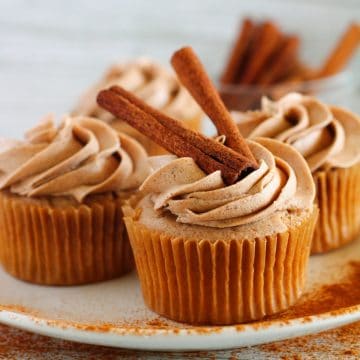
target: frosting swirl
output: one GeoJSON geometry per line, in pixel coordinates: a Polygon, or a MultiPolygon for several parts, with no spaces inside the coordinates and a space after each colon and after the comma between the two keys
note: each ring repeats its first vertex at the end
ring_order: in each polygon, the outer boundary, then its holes
{"type": "Polygon", "coordinates": [[[8,188],[14,193],[25,196],[34,197],[49,195],[54,196],[72,196],[80,202],[88,195],[107,192],[117,192],[138,188],[150,171],[150,167],[146,153],[142,146],[129,136],[116,132],[103,122],[89,117],[65,117],[59,127],[55,126],[53,119],[50,115],[37,126],[26,133],[24,141],[5,142],[0,150],[0,189],[8,188]]]}
{"type": "Polygon", "coordinates": [[[239,128],[243,135],[250,138],[263,137],[269,137],[277,139],[293,146],[304,156],[308,163],[312,172],[324,168],[347,168],[360,161],[360,148],[358,143],[360,138],[360,118],[354,114],[340,107],[326,105],[313,97],[303,95],[296,93],[292,93],[285,96],[275,103],[263,97],[261,111],[245,113],[233,113],[233,117],[237,121],[239,128]]]}
{"type": "Polygon", "coordinates": [[[159,157],[153,157],[155,172],[146,179],[140,189],[145,193],[150,194],[155,210],[168,211],[173,214],[178,222],[217,228],[225,228],[253,223],[266,218],[276,218],[281,212],[311,209],[315,195],[315,188],[310,171],[303,157],[293,147],[271,139],[259,138],[255,142],[249,141],[250,149],[259,163],[259,168],[233,185],[225,187],[219,170],[207,176],[191,158],[159,157]],[[161,163],[156,166],[157,161],[161,163]]]}
{"type": "Polygon", "coordinates": [[[133,93],[150,105],[175,118],[180,120],[193,118],[200,113],[200,108],[187,91],[179,82],[173,73],[148,59],[141,58],[135,61],[123,64],[121,63],[111,66],[102,79],[94,86],[86,92],[80,100],[74,111],[75,114],[93,116],[101,119],[105,121],[109,121],[113,120],[112,115],[100,108],[96,102],[96,96],[100,90],[114,85],[118,85],[133,93]]]}

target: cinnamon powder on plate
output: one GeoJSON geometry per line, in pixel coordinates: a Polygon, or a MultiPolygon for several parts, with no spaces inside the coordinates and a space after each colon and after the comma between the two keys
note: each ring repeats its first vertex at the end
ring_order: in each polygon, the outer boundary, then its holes
{"type": "Polygon", "coordinates": [[[360,306],[360,261],[350,261],[347,265],[347,273],[341,281],[333,284],[323,285],[316,291],[304,296],[297,304],[281,314],[277,314],[266,318],[267,321],[274,320],[288,320],[301,317],[306,321],[306,317],[325,313],[340,314],[347,311],[346,308],[358,305],[360,306]]]}

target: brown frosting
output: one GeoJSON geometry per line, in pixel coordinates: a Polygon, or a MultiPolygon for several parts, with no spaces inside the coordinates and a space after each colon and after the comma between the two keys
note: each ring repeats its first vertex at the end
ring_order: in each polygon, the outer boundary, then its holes
{"type": "Polygon", "coordinates": [[[329,106],[314,98],[296,93],[290,93],[274,103],[267,98],[263,98],[261,111],[242,113],[233,113],[233,117],[237,121],[240,131],[249,138],[264,137],[269,137],[277,139],[293,146],[305,157],[312,171],[329,168],[348,168],[360,161],[360,117],[342,108],[334,106],[329,106]]]}
{"type": "Polygon", "coordinates": [[[265,219],[279,223],[282,213],[286,212],[308,210],[312,208],[315,195],[315,188],[310,171],[303,157],[292,147],[278,141],[259,137],[256,141],[249,141],[250,148],[259,164],[259,168],[231,186],[225,186],[219,171],[206,175],[191,158],[161,157],[152,158],[154,172],[146,179],[141,188],[144,193],[149,195],[153,203],[154,210],[169,212],[176,217],[177,222],[216,228],[225,228],[259,222],[265,219]]]}
{"type": "Polygon", "coordinates": [[[127,90],[132,92],[148,104],[160,110],[170,116],[180,120],[185,120],[194,118],[200,114],[201,110],[185,88],[181,86],[174,74],[158,64],[146,58],[142,58],[125,64],[121,63],[111,66],[104,76],[99,82],[86,92],[80,100],[74,111],[75,114],[93,116],[101,119],[105,121],[113,121],[113,116],[99,107],[96,102],[96,97],[100,90],[115,85],[121,86],[127,90]]]}
{"type": "Polygon", "coordinates": [[[126,190],[136,189],[150,172],[150,166],[146,152],[141,145],[129,136],[118,133],[103,122],[89,117],[65,117],[59,127],[55,126],[53,119],[50,115],[37,126],[26,133],[24,141],[3,141],[0,147],[0,189],[9,188],[11,192],[24,196],[32,197],[45,196],[72,196],[80,202],[88,195],[109,192],[118,192],[126,190]]]}

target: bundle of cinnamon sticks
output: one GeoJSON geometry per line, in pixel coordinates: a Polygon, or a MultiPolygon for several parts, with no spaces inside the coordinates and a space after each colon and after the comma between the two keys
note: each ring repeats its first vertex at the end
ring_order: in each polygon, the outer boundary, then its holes
{"type": "MultiPolygon", "coordinates": [[[[283,85],[298,84],[308,80],[312,80],[327,77],[336,74],[344,69],[352,57],[360,43],[360,25],[356,23],[351,23],[332,51],[318,69],[312,68],[300,60],[299,49],[301,44],[299,36],[282,32],[278,25],[271,21],[257,23],[247,17],[241,24],[240,30],[224,70],[219,81],[225,90],[227,86],[241,85],[246,86],[254,85],[264,89],[272,85],[285,84],[283,85]]],[[[251,107],[251,105],[257,106],[258,104],[250,103],[253,96],[247,99],[243,98],[243,105],[251,107]]],[[[222,94],[226,103],[230,101],[224,96],[227,92],[223,90],[222,94]]],[[[291,92],[291,86],[286,90],[291,92]]]]}

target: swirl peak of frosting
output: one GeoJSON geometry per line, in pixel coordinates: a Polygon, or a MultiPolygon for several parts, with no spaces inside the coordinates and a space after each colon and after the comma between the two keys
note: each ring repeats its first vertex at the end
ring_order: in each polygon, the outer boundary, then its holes
{"type": "Polygon", "coordinates": [[[360,148],[358,143],[360,139],[360,117],[342,108],[334,106],[329,106],[311,96],[306,96],[296,93],[291,93],[274,102],[264,97],[262,101],[262,110],[246,113],[233,113],[233,117],[237,122],[241,132],[248,138],[265,137],[273,138],[294,146],[306,159],[312,172],[322,168],[347,168],[360,161],[360,148]]]}
{"type": "Polygon", "coordinates": [[[147,154],[141,145],[129,136],[118,133],[102,121],[87,117],[65,117],[57,128],[52,117],[48,116],[38,125],[26,133],[24,141],[5,141],[0,151],[0,189],[9,188],[11,192],[24,196],[34,197],[45,196],[72,196],[80,202],[88,195],[109,192],[118,192],[137,188],[149,173],[150,169],[147,154]]]}
{"type": "Polygon", "coordinates": [[[315,195],[315,188],[309,168],[302,156],[293,147],[271,139],[259,138],[255,141],[249,141],[250,149],[259,163],[259,168],[231,186],[225,186],[219,171],[206,175],[191,158],[166,157],[165,162],[163,157],[153,158],[153,162],[159,161],[159,166],[154,165],[155,171],[145,181],[141,187],[142,192],[150,195],[156,210],[168,211],[175,216],[178,222],[210,227],[223,228],[255,223],[266,218],[276,218],[281,212],[311,209],[315,195]]]}
{"type": "Polygon", "coordinates": [[[80,100],[74,111],[75,114],[79,114],[97,117],[105,121],[109,121],[113,120],[112,115],[106,112],[99,107],[96,102],[96,96],[101,89],[116,85],[120,86],[133,93],[150,105],[160,110],[168,115],[180,120],[193,118],[198,115],[201,111],[198,105],[188,92],[179,82],[174,74],[166,68],[146,58],[140,58],[132,62],[115,64],[109,68],[102,79],[94,86],[86,92],[80,100]]]}

